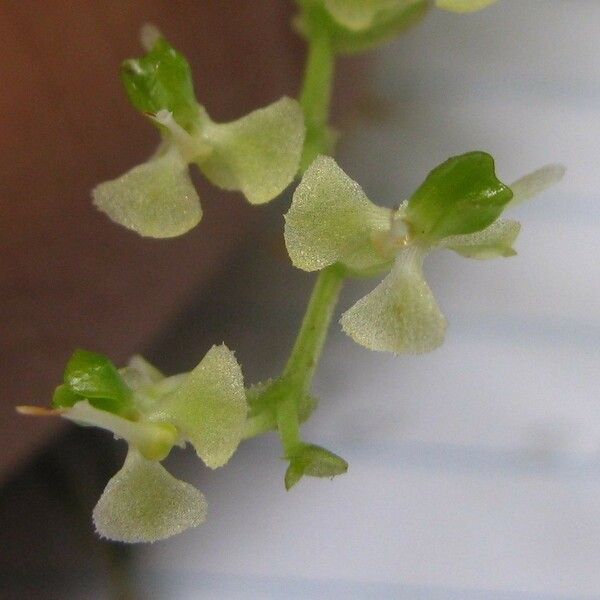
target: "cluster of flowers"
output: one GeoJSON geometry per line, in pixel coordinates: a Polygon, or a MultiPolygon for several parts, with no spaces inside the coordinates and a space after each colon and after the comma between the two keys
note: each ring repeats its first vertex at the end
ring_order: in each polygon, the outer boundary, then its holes
{"type": "MultiPolygon", "coordinates": [[[[285,240],[293,265],[308,272],[339,264],[348,277],[385,275],[381,283],[340,317],[343,330],[358,343],[370,349],[402,353],[423,353],[440,345],[447,324],[422,273],[424,256],[436,249],[450,249],[465,257],[482,259],[514,255],[513,244],[521,228],[516,221],[498,219],[506,208],[538,193],[562,177],[562,167],[548,166],[506,187],[496,178],[493,159],[482,151],[453,157],[431,171],[420,187],[395,210],[376,206],[331,157],[318,156],[305,171],[285,219],[285,240]]],[[[174,447],[190,443],[208,468],[224,466],[243,438],[248,412],[248,390],[233,352],[223,345],[211,348],[193,371],[168,378],[140,357],[135,357],[119,371],[104,355],[78,350],[66,366],[63,383],[56,389],[51,410],[20,406],[21,413],[56,414],[80,424],[105,428],[128,443],[129,449],[123,468],[110,480],[92,515],[99,535],[127,542],[156,541],[201,523],[206,517],[206,499],[196,488],[171,476],[160,463],[174,447]]],[[[114,221],[142,235],[161,238],[181,235],[199,223],[202,213],[199,200],[187,168],[194,163],[211,182],[224,189],[241,191],[253,205],[270,201],[290,185],[299,172],[305,134],[303,113],[297,101],[285,98],[229,124],[216,124],[195,97],[189,64],[155,29],[146,27],[141,35],[148,54],[124,63],[121,77],[132,104],[155,123],[162,138],[156,153],[148,161],[93,189],[94,204],[114,221]]],[[[319,18],[327,22],[336,52],[357,51],[386,39],[421,16],[429,4],[423,0],[298,0],[304,11],[296,26],[305,32],[307,19],[319,18]]],[[[311,446],[295,464],[297,478],[304,474],[322,476],[342,471],[335,458],[311,446]]],[[[438,7],[459,11],[477,10],[492,0],[437,0],[438,7]]]]}

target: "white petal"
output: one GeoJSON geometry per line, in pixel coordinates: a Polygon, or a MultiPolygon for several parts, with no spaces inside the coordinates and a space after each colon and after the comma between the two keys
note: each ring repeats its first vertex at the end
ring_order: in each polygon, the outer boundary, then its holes
{"type": "Polygon", "coordinates": [[[513,197],[508,206],[512,207],[541,193],[561,180],[566,172],[566,168],[562,165],[547,165],[521,178],[513,183],[509,186],[513,193],[513,197]]]}
{"type": "Polygon", "coordinates": [[[399,354],[404,353],[415,354],[431,351],[443,342],[447,322],[441,313],[433,295],[423,276],[422,265],[425,251],[415,248],[410,248],[399,254],[391,272],[375,289],[342,315],[340,322],[344,331],[358,343],[372,350],[387,351],[399,354]]]}
{"type": "Polygon", "coordinates": [[[137,542],[152,542],[166,538],[203,523],[206,517],[207,503],[202,493],[190,484],[179,480],[170,475],[159,462],[146,460],[136,450],[130,450],[123,467],[108,483],[93,512],[93,519],[97,531],[101,536],[112,540],[132,543],[137,542]]]}
{"type": "Polygon", "coordinates": [[[499,219],[486,228],[478,232],[471,234],[446,237],[438,243],[438,247],[444,247],[450,249],[467,258],[486,259],[514,256],[516,253],[512,247],[521,229],[520,223],[516,221],[499,219]]]}

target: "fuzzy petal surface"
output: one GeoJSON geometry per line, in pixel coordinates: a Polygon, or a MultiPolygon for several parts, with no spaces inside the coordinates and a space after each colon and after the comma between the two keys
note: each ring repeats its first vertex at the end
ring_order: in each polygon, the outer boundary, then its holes
{"type": "Polygon", "coordinates": [[[93,520],[98,534],[110,540],[132,543],[139,542],[152,542],[173,536],[191,527],[199,526],[206,519],[207,505],[205,498],[201,492],[191,485],[175,478],[158,462],[145,459],[136,450],[130,450],[123,467],[108,483],[93,512],[93,520]]]}
{"type": "Polygon", "coordinates": [[[285,217],[285,228],[284,233],[287,250],[294,265],[306,271],[315,271],[338,262],[354,269],[365,269],[387,262],[387,258],[378,254],[372,239],[374,234],[390,226],[390,211],[375,205],[368,199],[360,186],[347,175],[331,157],[319,156],[313,162],[304,175],[294,194],[291,206],[285,217]]]}
{"type": "Polygon", "coordinates": [[[238,120],[227,124],[207,123],[204,132],[205,139],[212,147],[211,155],[199,162],[200,169],[212,183],[224,189],[241,191],[251,204],[262,204],[272,200],[288,187],[298,171],[305,135],[303,113],[297,101],[284,97],[273,104],[257,110],[238,120]]]}
{"type": "Polygon", "coordinates": [[[212,347],[198,365],[184,377],[175,390],[165,398],[152,416],[153,420],[164,421],[175,425],[184,439],[192,443],[201,459],[211,468],[221,467],[227,462],[241,441],[247,414],[247,406],[242,371],[233,353],[224,345],[212,347]]]}
{"type": "Polygon", "coordinates": [[[423,277],[422,266],[424,252],[416,247],[400,252],[391,272],[376,288],[342,315],[340,322],[344,331],[359,344],[373,350],[392,352],[398,354],[416,354],[431,351],[443,342],[446,328],[446,322],[428,285],[423,277]]]}
{"type": "Polygon", "coordinates": [[[98,185],[92,192],[94,203],[98,209],[107,214],[113,221],[144,236],[156,238],[168,238],[182,235],[197,225],[202,216],[202,212],[199,198],[189,176],[187,165],[176,149],[170,149],[164,154],[135,167],[118,178],[98,185]]]}

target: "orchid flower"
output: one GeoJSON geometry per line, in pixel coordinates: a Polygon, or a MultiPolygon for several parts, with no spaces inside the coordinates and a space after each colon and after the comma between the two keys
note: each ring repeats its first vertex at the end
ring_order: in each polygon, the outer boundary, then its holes
{"type": "Polygon", "coordinates": [[[112,432],[116,438],[125,440],[129,448],[123,467],[108,483],[93,512],[93,518],[97,533],[109,539],[127,542],[150,542],[165,538],[202,523],[206,517],[207,504],[203,494],[191,485],[172,476],[160,463],[175,445],[182,446],[189,442],[206,465],[211,468],[221,467],[229,460],[242,438],[247,409],[242,372],[233,354],[225,345],[212,347],[201,361],[191,372],[167,378],[140,357],[134,357],[125,369],[119,370],[103,355],[80,350],[74,353],[65,370],[64,383],[57,388],[53,401],[54,408],[19,407],[20,413],[41,415],[59,415],[80,425],[98,427],[112,432]]]}
{"type": "Polygon", "coordinates": [[[154,29],[148,26],[142,32],[142,39],[148,51],[142,58],[128,60],[123,63],[121,74],[129,99],[136,108],[149,117],[160,130],[162,141],[153,157],[114,180],[100,184],[92,192],[95,205],[116,222],[144,236],[163,238],[181,235],[195,226],[202,217],[200,201],[189,174],[188,166],[195,163],[204,175],[215,185],[226,190],[241,191],[251,204],[262,204],[274,199],[292,182],[298,170],[304,139],[304,126],[302,110],[296,101],[285,97],[265,108],[259,109],[233,122],[220,124],[211,120],[204,107],[197,102],[194,92],[190,67],[185,57],[178,52],[154,29]]]}
{"type": "Polygon", "coordinates": [[[297,20],[296,24],[301,33],[306,34],[311,28],[311,23],[315,21],[325,25],[332,48],[339,53],[351,53],[363,51],[391,39],[423,18],[432,5],[445,10],[460,13],[475,12],[492,4],[497,0],[437,0],[433,2],[426,0],[297,0],[303,8],[303,13],[297,20]]]}
{"type": "Polygon", "coordinates": [[[341,324],[344,331],[358,343],[370,349],[398,353],[420,353],[432,350],[441,344],[445,336],[446,321],[423,275],[423,259],[435,249],[450,249],[465,257],[481,259],[515,255],[513,244],[520,230],[519,222],[498,218],[505,208],[541,192],[562,177],[565,168],[557,165],[547,166],[517,181],[509,188],[496,178],[492,156],[483,152],[472,152],[451,158],[433,170],[413,195],[397,209],[380,208],[369,200],[359,185],[347,176],[332,158],[321,156],[312,163],[295,192],[291,206],[285,218],[285,241],[293,265],[307,271],[316,271],[338,262],[349,274],[366,275],[389,271],[381,283],[342,315],[341,324]]]}

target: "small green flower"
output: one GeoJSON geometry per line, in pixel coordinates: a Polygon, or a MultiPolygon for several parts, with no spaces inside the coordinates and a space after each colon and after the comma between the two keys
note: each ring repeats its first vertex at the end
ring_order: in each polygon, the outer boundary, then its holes
{"type": "Polygon", "coordinates": [[[296,28],[306,37],[310,37],[315,24],[320,28],[326,28],[332,49],[337,53],[344,54],[365,51],[391,39],[421,20],[429,8],[429,0],[299,0],[299,4],[303,7],[302,13],[296,21],[296,28]]]}
{"type": "Polygon", "coordinates": [[[163,238],[181,235],[196,226],[202,215],[199,198],[189,176],[188,165],[195,164],[212,183],[226,190],[241,191],[252,204],[262,204],[274,199],[292,182],[298,170],[304,139],[304,126],[302,110],[294,99],[283,98],[265,108],[256,110],[238,120],[224,124],[215,123],[195,98],[190,68],[185,58],[179,53],[154,29],[145,29],[143,35],[149,52],[141,58],[126,60],[122,67],[122,79],[132,104],[151,119],[161,132],[162,142],[153,157],[114,180],[100,184],[92,192],[95,205],[116,222],[145,236],[163,238]]]}
{"type": "Polygon", "coordinates": [[[445,334],[446,322],[424,277],[422,269],[425,256],[437,248],[450,249],[465,257],[483,259],[515,255],[512,245],[521,228],[517,222],[497,219],[505,208],[542,191],[559,180],[565,171],[559,166],[545,167],[507,187],[496,178],[492,156],[482,152],[472,152],[451,158],[431,172],[414,194],[397,209],[387,209],[373,204],[358,185],[341,170],[332,158],[319,156],[306,172],[294,195],[291,207],[285,218],[285,241],[293,265],[307,271],[319,270],[336,263],[343,265],[351,275],[363,276],[390,271],[377,287],[342,315],[341,324],[344,331],[358,343],[370,349],[400,353],[420,353],[430,351],[442,343],[445,334]]]}
{"type": "Polygon", "coordinates": [[[125,440],[129,447],[124,466],[108,483],[93,513],[94,525],[101,536],[114,540],[128,542],[149,542],[165,538],[202,523],[206,515],[206,501],[201,493],[192,486],[171,476],[160,463],[175,445],[183,446],[189,441],[206,465],[212,468],[223,466],[229,459],[241,441],[247,414],[247,406],[241,369],[232,352],[225,345],[212,347],[192,372],[167,378],[140,357],[134,357],[127,368],[119,370],[103,355],[78,350],[67,365],[64,382],[55,393],[53,410],[19,406],[19,411],[26,414],[59,415],[80,425],[98,427],[112,432],[116,438],[125,440]]]}
{"type": "MultiPolygon", "coordinates": [[[[333,49],[339,53],[351,53],[363,51],[389,40],[418,22],[425,16],[432,4],[429,0],[298,0],[304,11],[297,21],[298,28],[305,35],[310,36],[313,20],[318,20],[320,24],[326,26],[333,49]]],[[[439,8],[454,12],[472,12],[485,8],[497,0],[436,0],[434,4],[439,8]]]]}

